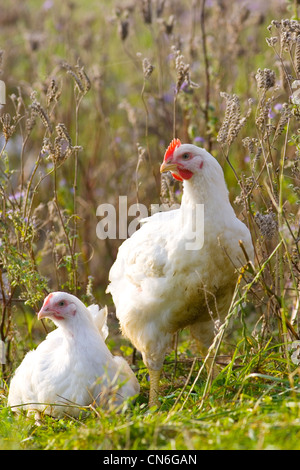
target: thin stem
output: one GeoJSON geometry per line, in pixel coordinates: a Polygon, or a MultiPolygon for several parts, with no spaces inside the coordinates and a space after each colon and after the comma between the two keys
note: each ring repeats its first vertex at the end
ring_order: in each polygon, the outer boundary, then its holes
{"type": "MultiPolygon", "coordinates": [[[[75,261],[73,252],[68,233],[67,233],[63,218],[61,212],[59,205],[57,193],[57,172],[56,163],[54,163],[54,201],[58,214],[61,223],[66,239],[71,259],[73,274],[76,270],[76,263],[75,261]]],[[[73,287],[75,290],[75,286],[70,286],[73,287]]]]}
{"type": "MultiPolygon", "coordinates": [[[[282,332],[284,347],[284,351],[287,363],[288,375],[291,387],[293,390],[294,382],[291,373],[290,363],[288,349],[288,335],[287,320],[286,316],[287,310],[284,293],[285,291],[284,266],[284,258],[285,254],[284,252],[285,246],[282,242],[279,252],[279,283],[281,298],[281,306],[280,311],[282,328],[282,332]]],[[[283,241],[282,228],[283,230],[283,193],[284,173],[284,169],[286,150],[287,146],[289,125],[289,121],[288,120],[286,133],[285,138],[285,144],[282,150],[280,164],[279,187],[278,219],[278,227],[281,240],[283,241]]]]}
{"type": "MultiPolygon", "coordinates": [[[[78,150],[75,150],[74,155],[74,169],[73,192],[73,204],[74,226],[74,232],[72,242],[72,259],[74,262],[73,270],[74,284],[75,295],[77,290],[77,263],[74,258],[74,253],[76,252],[77,234],[78,229],[77,218],[77,191],[78,169],[78,150]]],[[[80,97],[76,99],[75,120],[75,146],[78,147],[79,125],[78,118],[80,105],[83,94],[80,97]]]]}
{"type": "Polygon", "coordinates": [[[297,20],[298,20],[298,0],[294,0],[294,19],[297,20]]]}
{"type": "Polygon", "coordinates": [[[177,98],[177,94],[175,91],[173,102],[173,138],[177,137],[176,136],[176,108],[177,98]]]}
{"type": "MultiPolygon", "coordinates": [[[[160,193],[160,179],[156,176],[154,167],[149,146],[149,112],[146,100],[145,101],[145,96],[146,78],[144,77],[143,85],[141,93],[141,97],[145,110],[146,115],[145,132],[145,136],[147,152],[149,162],[158,192],[159,195],[160,193]]],[[[138,186],[137,175],[139,164],[139,160],[137,165],[136,172],[136,182],[137,200],[137,204],[138,202],[138,186]]]]}
{"type": "Polygon", "coordinates": [[[29,134],[28,133],[22,143],[21,156],[21,192],[23,191],[24,185],[24,159],[25,147],[27,143],[29,136],[29,134]]]}
{"type": "MultiPolygon", "coordinates": [[[[41,161],[41,157],[40,153],[39,153],[35,166],[31,174],[27,187],[25,198],[23,215],[24,219],[26,218],[27,214],[27,206],[29,197],[29,193],[32,186],[33,180],[41,161]]],[[[25,231],[26,233],[26,230],[25,231]]],[[[24,237],[25,239],[25,236],[24,237]]]]}
{"type": "Polygon", "coordinates": [[[205,15],[205,6],[206,0],[202,0],[201,4],[200,17],[200,21],[202,44],[202,50],[204,59],[205,77],[205,99],[204,114],[206,129],[206,134],[208,141],[208,147],[207,149],[210,153],[212,146],[211,135],[209,131],[209,120],[210,98],[210,88],[211,90],[210,78],[209,63],[207,47],[207,39],[205,25],[206,20],[205,15]]]}

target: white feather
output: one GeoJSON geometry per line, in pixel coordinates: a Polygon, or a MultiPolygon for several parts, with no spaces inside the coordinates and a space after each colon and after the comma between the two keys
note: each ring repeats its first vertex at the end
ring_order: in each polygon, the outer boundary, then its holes
{"type": "Polygon", "coordinates": [[[98,305],[94,304],[93,304],[87,307],[88,309],[91,313],[93,317],[93,319],[98,329],[104,340],[105,341],[109,333],[108,327],[107,324],[107,320],[108,310],[106,305],[104,308],[100,309],[98,305]]]}
{"type": "Polygon", "coordinates": [[[142,352],[146,365],[153,369],[160,369],[167,349],[175,332],[188,325],[192,333],[204,346],[209,347],[214,337],[214,323],[209,312],[213,312],[214,320],[223,320],[228,310],[238,274],[236,269],[246,263],[238,240],[242,240],[250,258],[253,259],[253,248],[249,230],[236,216],[230,203],[222,169],[214,157],[204,150],[191,145],[180,145],[174,153],[192,152],[196,157],[194,163],[204,162],[192,178],[184,183],[183,195],[181,207],[172,211],[158,213],[144,220],[141,228],[120,246],[117,258],[110,271],[109,277],[110,283],[107,289],[112,295],[123,334],[142,352]],[[182,224],[183,216],[189,210],[194,214],[196,204],[204,204],[204,218],[203,222],[204,244],[200,250],[186,250],[187,236],[186,226],[182,224]]]}
{"type": "Polygon", "coordinates": [[[70,299],[76,306],[76,313],[67,326],[62,321],[58,328],[48,334],[46,338],[35,350],[28,352],[11,380],[8,400],[8,404],[17,413],[21,408],[35,412],[42,412],[57,417],[67,414],[77,417],[80,412],[80,406],[87,406],[91,404],[107,406],[121,404],[126,398],[139,394],[139,384],[134,374],[125,360],[111,354],[104,342],[107,333],[106,316],[106,309],[96,311],[95,305],[88,310],[79,299],[69,294],[57,292],[53,294],[62,299],[70,299]]]}

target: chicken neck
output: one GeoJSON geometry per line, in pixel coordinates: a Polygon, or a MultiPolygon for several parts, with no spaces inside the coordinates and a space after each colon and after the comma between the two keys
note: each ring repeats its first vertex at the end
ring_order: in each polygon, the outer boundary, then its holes
{"type": "Polygon", "coordinates": [[[190,180],[185,180],[183,184],[183,194],[181,206],[182,209],[193,207],[197,204],[203,204],[206,216],[212,215],[216,219],[222,218],[233,214],[233,210],[229,200],[227,187],[223,175],[218,173],[211,173],[207,175],[199,173],[193,176],[190,180]]]}

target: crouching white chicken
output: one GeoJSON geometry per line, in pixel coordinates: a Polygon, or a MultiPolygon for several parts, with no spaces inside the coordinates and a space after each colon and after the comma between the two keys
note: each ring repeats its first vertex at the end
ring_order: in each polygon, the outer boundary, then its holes
{"type": "Polygon", "coordinates": [[[178,138],[173,140],[166,151],[160,172],[171,171],[174,178],[183,181],[183,194],[180,208],[166,212],[160,212],[146,219],[142,227],[120,246],[117,258],[110,271],[108,291],[112,294],[122,331],[141,352],[145,363],[149,370],[150,382],[149,406],[158,403],[159,380],[166,352],[171,343],[174,333],[185,327],[190,327],[191,334],[197,339],[202,353],[206,353],[214,338],[216,321],[222,322],[228,311],[238,276],[238,268],[245,264],[245,258],[238,241],[242,241],[250,259],[253,259],[253,248],[249,230],[236,216],[230,203],[222,169],[217,160],[204,149],[190,144],[182,144],[178,138]]]}
{"type": "Polygon", "coordinates": [[[54,292],[47,296],[38,315],[39,319],[50,318],[57,326],[35,350],[28,352],[11,380],[8,401],[8,405],[12,407],[13,411],[19,411],[23,408],[32,412],[43,412],[54,417],[60,417],[66,414],[77,417],[80,412],[80,406],[86,406],[91,404],[104,406],[121,404],[125,399],[139,393],[139,383],[126,361],[122,358],[111,354],[104,342],[108,332],[106,323],[107,309],[100,310],[95,304],[87,308],[76,296],[62,292],[54,292]]]}

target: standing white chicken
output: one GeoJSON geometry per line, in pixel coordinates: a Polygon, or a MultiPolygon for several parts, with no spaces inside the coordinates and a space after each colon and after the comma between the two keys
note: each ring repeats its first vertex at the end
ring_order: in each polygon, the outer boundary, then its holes
{"type": "Polygon", "coordinates": [[[228,312],[238,274],[237,269],[246,262],[238,241],[242,241],[250,259],[253,259],[253,248],[249,230],[236,216],[229,202],[228,193],[222,169],[217,160],[204,149],[188,144],[182,144],[178,138],[173,140],[166,151],[160,172],[171,171],[174,178],[183,181],[183,194],[180,209],[158,213],[146,219],[144,225],[120,246],[117,258],[110,271],[108,291],[112,294],[122,331],[142,354],[144,362],[149,369],[150,383],[149,405],[158,403],[159,380],[166,352],[171,343],[173,334],[183,328],[189,326],[192,334],[198,341],[202,353],[206,353],[214,338],[214,322],[218,320],[222,321],[228,312]],[[197,239],[191,245],[191,235],[194,229],[197,239]],[[198,207],[204,208],[204,217],[198,207]]]}
{"type": "Polygon", "coordinates": [[[87,308],[78,298],[70,294],[62,292],[54,292],[47,296],[37,318],[50,318],[57,326],[35,350],[28,352],[12,378],[8,398],[8,405],[18,412],[22,408],[38,413],[43,412],[54,417],[60,417],[67,414],[77,417],[80,412],[80,405],[86,406],[90,404],[120,404],[125,399],[139,393],[139,384],[134,374],[125,360],[117,356],[113,356],[106,346],[104,341],[107,335],[106,317],[107,313],[106,308],[99,310],[98,306],[94,305],[87,308]]]}

